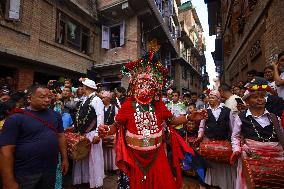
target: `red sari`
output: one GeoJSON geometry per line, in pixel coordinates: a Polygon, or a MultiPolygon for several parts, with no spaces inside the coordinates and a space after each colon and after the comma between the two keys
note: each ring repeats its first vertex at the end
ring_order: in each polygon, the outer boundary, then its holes
{"type": "MultiPolygon", "coordinates": [[[[116,122],[120,123],[120,128],[118,132],[116,147],[116,163],[119,169],[125,173],[129,177],[131,189],[159,189],[163,188],[174,189],[180,188],[182,183],[182,179],[180,165],[180,160],[183,159],[183,154],[181,150],[194,154],[193,150],[188,146],[185,143],[181,137],[179,137],[171,128],[171,138],[173,154],[173,165],[177,171],[177,179],[174,178],[165,153],[165,143],[163,142],[158,148],[150,150],[139,150],[131,148],[126,144],[125,135],[126,131],[138,135],[138,132],[134,114],[136,113],[135,107],[133,107],[133,102],[130,98],[125,101],[115,118],[116,122]]],[[[163,129],[162,124],[164,120],[168,120],[172,115],[170,111],[166,107],[163,102],[153,102],[156,121],[158,127],[153,134],[159,133],[163,129]]]]}

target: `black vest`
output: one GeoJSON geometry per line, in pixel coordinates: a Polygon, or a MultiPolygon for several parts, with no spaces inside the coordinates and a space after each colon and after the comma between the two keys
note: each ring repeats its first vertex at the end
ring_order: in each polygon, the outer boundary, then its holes
{"type": "Polygon", "coordinates": [[[273,130],[273,125],[271,119],[270,122],[271,124],[263,128],[255,119],[251,116],[246,117],[246,111],[240,114],[239,117],[242,122],[241,128],[241,132],[242,136],[246,139],[251,139],[256,141],[265,142],[278,142],[278,139],[276,134],[275,133],[272,139],[268,140],[263,141],[263,140],[264,139],[267,139],[271,137],[273,130]],[[261,137],[264,138],[263,139],[258,137],[257,133],[255,130],[256,129],[261,137]],[[255,128],[254,130],[253,124],[254,124],[255,128]],[[251,122],[252,120],[252,124],[251,122]]]}
{"type": "Polygon", "coordinates": [[[210,139],[219,140],[230,140],[230,124],[229,126],[230,118],[230,109],[226,107],[222,107],[220,115],[217,121],[216,120],[213,114],[211,109],[207,109],[208,113],[208,119],[206,120],[205,127],[205,136],[210,139]]]}
{"type": "MultiPolygon", "coordinates": [[[[84,104],[82,102],[80,105],[78,111],[76,115],[75,124],[75,132],[79,132],[80,134],[84,134],[89,127],[93,120],[97,119],[96,111],[95,110],[90,104],[93,99],[96,96],[92,96],[86,100],[84,104]]],[[[96,126],[96,122],[94,126],[91,130],[95,130],[97,125],[96,126]]]]}
{"type": "Polygon", "coordinates": [[[113,123],[114,123],[115,111],[115,106],[111,104],[108,108],[106,112],[104,108],[104,124],[109,125],[113,123]]]}

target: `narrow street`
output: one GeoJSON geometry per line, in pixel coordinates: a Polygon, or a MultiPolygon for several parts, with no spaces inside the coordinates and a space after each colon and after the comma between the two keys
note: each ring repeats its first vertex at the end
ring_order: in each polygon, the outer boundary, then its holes
{"type": "MultiPolygon", "coordinates": [[[[116,175],[111,173],[107,173],[107,175],[105,179],[104,180],[104,186],[101,188],[106,189],[116,189],[117,187],[117,177],[116,175]]],[[[182,189],[198,189],[199,187],[198,181],[194,179],[190,178],[186,176],[185,176],[183,180],[183,185],[182,189]]],[[[84,185],[76,186],[72,186],[71,179],[71,175],[68,175],[65,181],[65,185],[64,189],[89,189],[89,185],[88,184],[84,185]]]]}

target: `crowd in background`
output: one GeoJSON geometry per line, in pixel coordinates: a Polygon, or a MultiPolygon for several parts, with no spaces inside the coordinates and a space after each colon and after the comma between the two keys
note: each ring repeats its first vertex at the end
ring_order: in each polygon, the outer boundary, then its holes
{"type": "MultiPolygon", "coordinates": [[[[210,99],[209,93],[216,97],[221,106],[227,107],[234,115],[238,115],[249,108],[243,100],[246,95],[247,85],[259,78],[267,82],[271,89],[267,95],[265,109],[281,118],[284,107],[284,53],[279,54],[278,62],[271,65],[266,66],[262,73],[255,70],[251,70],[247,72],[247,81],[242,81],[234,82],[231,86],[224,83],[221,84],[217,93],[207,90],[203,93],[199,95],[194,92],[190,92],[182,94],[174,89],[169,89],[161,94],[157,94],[155,100],[157,101],[162,100],[175,117],[185,115],[199,109],[207,109],[213,105],[209,103],[210,99]]],[[[65,79],[63,84],[56,80],[50,80],[46,85],[50,92],[51,103],[49,108],[60,114],[62,119],[64,129],[71,127],[76,119],[76,114],[80,105],[85,99],[85,86],[81,85],[74,87],[70,79],[65,79]]],[[[0,78],[0,127],[2,128],[6,118],[10,116],[18,108],[24,108],[29,104],[26,100],[28,93],[25,91],[16,91],[14,85],[13,78],[7,77],[5,78],[0,78]]],[[[127,91],[124,87],[119,87],[111,91],[97,84],[96,95],[101,99],[105,107],[105,112],[104,120],[105,124],[109,124],[119,110],[128,95],[127,91]]],[[[189,122],[185,125],[174,125],[174,127],[181,136],[194,147],[198,142],[199,135],[201,131],[199,127],[203,123],[189,122]]],[[[114,142],[104,141],[105,148],[104,162],[105,160],[105,170],[116,170],[117,168],[114,164],[114,154],[107,146],[114,142]]]]}

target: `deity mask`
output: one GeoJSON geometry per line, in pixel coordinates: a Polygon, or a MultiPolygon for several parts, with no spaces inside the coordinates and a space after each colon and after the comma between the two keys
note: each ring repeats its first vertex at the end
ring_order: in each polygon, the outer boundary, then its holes
{"type": "Polygon", "coordinates": [[[157,90],[155,79],[153,78],[148,74],[141,74],[137,77],[139,78],[135,83],[134,93],[134,97],[139,104],[143,104],[145,105],[151,103],[151,102],[154,98],[155,94],[156,94],[158,89],[157,90]]]}
{"type": "Polygon", "coordinates": [[[168,74],[168,69],[161,63],[158,52],[160,46],[158,45],[156,40],[154,40],[149,43],[148,47],[150,50],[143,56],[137,60],[129,62],[122,67],[121,71],[122,75],[129,77],[130,84],[132,97],[140,104],[147,104],[151,103],[155,96],[157,94],[161,92],[163,88],[168,88],[172,84],[172,80],[168,74]]]}

